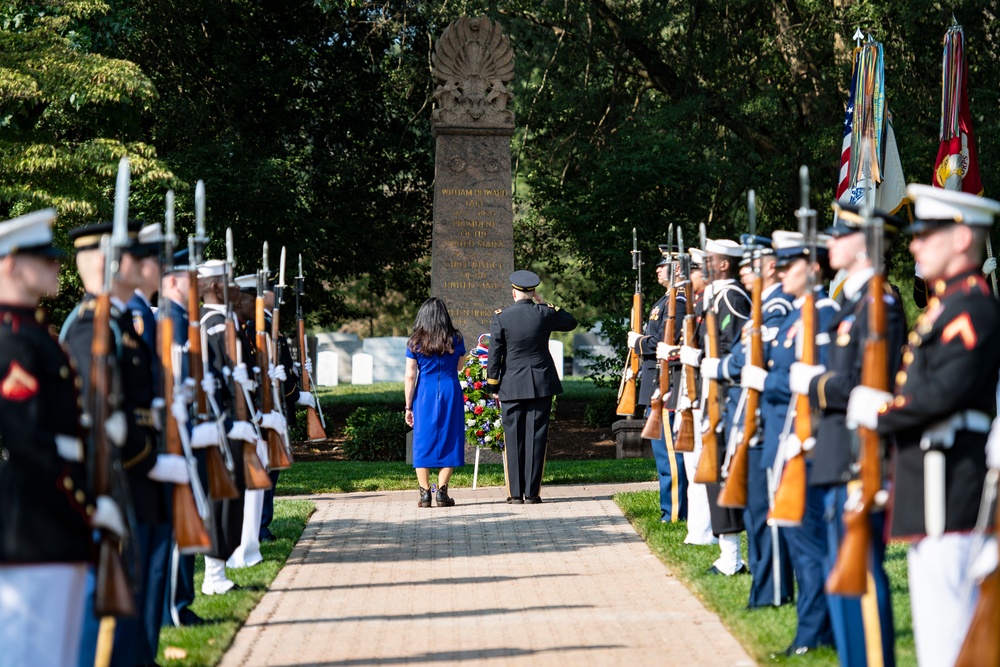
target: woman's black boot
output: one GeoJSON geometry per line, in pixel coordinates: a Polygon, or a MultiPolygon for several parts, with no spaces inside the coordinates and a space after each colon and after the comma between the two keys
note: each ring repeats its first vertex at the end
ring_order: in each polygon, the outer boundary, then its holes
{"type": "Polygon", "coordinates": [[[422,487],[418,487],[420,496],[419,498],[418,507],[424,508],[431,507],[432,501],[432,494],[430,488],[426,489],[422,487]]]}
{"type": "Polygon", "coordinates": [[[438,507],[448,507],[456,505],[454,499],[450,498],[448,494],[448,485],[443,485],[438,488],[436,496],[436,503],[438,507]]]}

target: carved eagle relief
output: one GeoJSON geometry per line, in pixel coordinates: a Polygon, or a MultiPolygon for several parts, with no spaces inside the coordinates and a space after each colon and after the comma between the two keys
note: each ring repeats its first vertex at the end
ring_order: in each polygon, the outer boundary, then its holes
{"type": "Polygon", "coordinates": [[[454,125],[513,126],[513,113],[505,108],[513,94],[503,85],[513,79],[514,69],[513,49],[498,24],[485,17],[463,17],[451,23],[436,43],[432,58],[434,79],[437,84],[434,95],[436,107],[432,113],[432,122],[436,125],[454,125]]]}

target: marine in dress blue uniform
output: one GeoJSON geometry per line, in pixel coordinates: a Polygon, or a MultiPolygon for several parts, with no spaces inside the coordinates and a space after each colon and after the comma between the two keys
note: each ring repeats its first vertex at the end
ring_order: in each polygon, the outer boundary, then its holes
{"type": "Polygon", "coordinates": [[[545,459],[548,424],[553,396],[563,391],[548,346],[549,336],[552,331],[572,331],[578,323],[571,314],[540,300],[534,290],[541,280],[531,271],[517,271],[510,275],[514,305],[496,311],[491,322],[491,341],[487,366],[487,387],[496,393],[500,401],[505,440],[504,459],[507,473],[508,503],[538,503],[545,459]]]}
{"type": "MultiPolygon", "coordinates": [[[[835,204],[835,225],[826,231],[832,237],[830,253],[832,270],[847,270],[838,299],[842,307],[832,319],[827,330],[831,340],[826,367],[794,364],[790,374],[791,390],[796,393],[808,393],[813,408],[821,411],[814,450],[810,484],[824,492],[827,543],[824,574],[827,578],[835,563],[844,532],[843,514],[850,490],[855,487],[853,466],[858,457],[854,438],[845,421],[847,405],[851,390],[861,382],[865,343],[867,337],[870,294],[869,285],[875,272],[872,262],[883,258],[869,258],[866,253],[861,219],[854,207],[840,207],[835,204]]],[[[826,594],[840,664],[847,667],[868,665],[867,640],[882,641],[881,664],[890,667],[895,664],[893,619],[888,578],[883,567],[885,551],[885,512],[871,512],[871,568],[875,585],[874,598],[864,600],[826,594]]],[[[887,377],[893,378],[899,366],[905,335],[904,315],[901,303],[892,287],[885,283],[883,298],[886,318],[887,377]]],[[[884,220],[886,250],[901,226],[901,220],[880,212],[875,213],[884,220]]]]}

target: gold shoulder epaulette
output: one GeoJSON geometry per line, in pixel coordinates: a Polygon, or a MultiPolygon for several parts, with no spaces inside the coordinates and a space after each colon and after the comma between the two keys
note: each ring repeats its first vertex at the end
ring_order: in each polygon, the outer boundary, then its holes
{"type": "Polygon", "coordinates": [[[495,311],[495,315],[497,315],[501,313],[502,311],[502,309],[496,309],[495,311]]]}

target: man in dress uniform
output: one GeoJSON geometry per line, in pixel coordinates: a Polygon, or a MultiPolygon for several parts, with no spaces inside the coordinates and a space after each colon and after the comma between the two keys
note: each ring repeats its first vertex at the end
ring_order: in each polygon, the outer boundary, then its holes
{"type": "Polygon", "coordinates": [[[548,424],[553,396],[563,391],[548,346],[549,336],[552,331],[572,331],[578,324],[572,315],[545,302],[534,292],[541,279],[533,272],[522,270],[511,274],[513,305],[496,311],[491,323],[491,339],[487,368],[487,386],[500,400],[505,440],[504,457],[508,483],[508,503],[541,503],[540,490],[545,458],[548,424]]]}
{"type": "MultiPolygon", "coordinates": [[[[817,430],[810,483],[824,492],[827,542],[824,575],[828,577],[835,563],[844,534],[843,511],[851,493],[861,482],[852,482],[854,465],[858,455],[845,421],[848,398],[852,390],[860,384],[869,324],[870,283],[882,258],[871,256],[857,207],[834,204],[835,225],[826,231],[831,236],[829,251],[831,269],[846,273],[838,300],[842,306],[827,328],[831,341],[826,367],[797,362],[790,368],[789,383],[792,394],[809,394],[811,405],[822,414],[817,430]]],[[[884,570],[884,511],[871,512],[872,553],[871,564],[875,585],[875,598],[849,598],[827,593],[826,597],[840,664],[846,667],[867,665],[868,642],[882,640],[882,666],[894,666],[894,629],[888,579],[884,570]]],[[[903,307],[894,290],[886,283],[880,298],[884,300],[887,377],[893,378],[899,366],[905,331],[903,307]]],[[[884,252],[888,252],[902,222],[898,218],[877,211],[873,214],[883,220],[884,252]]]]}
{"type": "MultiPolygon", "coordinates": [[[[719,356],[728,355],[750,316],[752,303],[742,285],[735,279],[738,269],[738,261],[743,255],[742,246],[728,239],[715,240],[711,239],[706,242],[706,266],[711,285],[704,293],[699,302],[700,315],[696,335],[701,348],[682,346],[680,352],[681,363],[700,369],[702,358],[707,350],[708,332],[706,314],[710,308],[715,315],[719,356]]],[[[721,487],[719,483],[705,484],[713,533],[719,541],[721,554],[709,569],[709,573],[730,576],[747,571],[740,552],[740,533],[744,530],[743,510],[718,507],[717,499],[721,487]]],[[[735,407],[739,397],[739,387],[719,386],[723,397],[735,407]],[[735,394],[735,399],[730,399],[730,394],[735,394]]],[[[721,469],[725,452],[725,428],[717,432],[719,454],[718,463],[721,469]]],[[[730,419],[724,413],[720,417],[720,425],[724,426],[730,419]]]]}
{"type": "Polygon", "coordinates": [[[86,455],[74,366],[53,335],[45,313],[37,308],[41,297],[57,295],[60,252],[52,246],[51,225],[56,215],[55,209],[42,210],[0,223],[0,509],[0,664],[4,667],[36,666],[55,667],[77,664],[83,618],[93,612],[85,606],[86,565],[94,560],[92,529],[99,527],[121,536],[125,531],[121,510],[108,495],[94,499],[85,472],[86,455]]]}
{"type": "MultiPolygon", "coordinates": [[[[657,346],[662,344],[670,297],[669,289],[674,278],[671,274],[672,262],[668,244],[660,247],[661,259],[656,266],[657,281],[668,291],[652,306],[643,335],[628,331],[628,346],[641,356],[642,364],[640,372],[641,384],[637,402],[646,408],[645,412],[647,419],[650,411],[649,405],[654,391],[659,391],[659,370],[656,354],[657,346]]],[[[672,427],[668,421],[663,421],[661,437],[650,440],[657,468],[660,486],[661,522],[672,522],[685,520],[687,515],[687,483],[682,454],[674,451],[672,438],[666,438],[665,433],[672,427]]],[[[682,335],[683,313],[675,318],[675,341],[682,335]]]]}
{"type": "MultiPolygon", "coordinates": [[[[127,479],[136,521],[131,548],[125,553],[135,555],[137,617],[119,619],[116,625],[112,660],[114,665],[152,664],[156,659],[165,580],[156,573],[163,571],[163,551],[157,548],[156,537],[169,521],[164,484],[188,482],[188,471],[183,457],[159,452],[152,410],[155,391],[153,384],[153,352],[135,331],[132,314],[125,304],[141,284],[140,264],[148,249],[136,241],[140,223],[128,222],[128,244],[122,248],[118,268],[111,285],[112,324],[114,363],[120,389],[118,401],[126,425],[124,441],[119,453],[127,479]]],[[[112,233],[113,224],[105,221],[69,231],[76,253],[76,263],[85,292],[84,298],[64,323],[61,335],[81,377],[90,378],[96,298],[104,289],[106,257],[100,246],[102,237],[112,233]]],[[[81,664],[91,664],[96,639],[97,619],[89,615],[84,629],[81,664]]],[[[83,382],[84,405],[89,405],[89,382],[83,382]]]]}
{"type": "Polygon", "coordinates": [[[861,386],[852,391],[847,410],[847,421],[895,437],[896,449],[891,535],[912,540],[908,558],[913,630],[920,665],[953,665],[961,647],[976,600],[972,567],[974,535],[987,468],[985,445],[991,417],[995,410],[1000,351],[995,339],[1000,326],[1000,309],[979,269],[985,241],[995,215],[1000,214],[1000,202],[964,193],[911,184],[907,193],[915,205],[915,223],[908,229],[913,235],[909,247],[932,291],[926,309],[909,335],[893,395],[861,386]]]}

